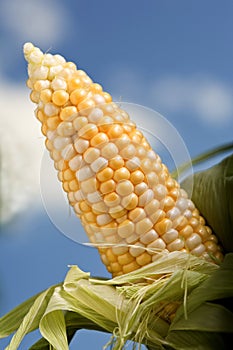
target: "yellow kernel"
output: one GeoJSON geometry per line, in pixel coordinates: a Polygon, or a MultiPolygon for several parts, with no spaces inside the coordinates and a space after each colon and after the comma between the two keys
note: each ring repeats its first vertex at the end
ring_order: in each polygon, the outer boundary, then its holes
{"type": "Polygon", "coordinates": [[[97,218],[95,214],[92,212],[90,211],[86,213],[85,212],[84,216],[87,222],[90,223],[95,223],[97,219],[97,218]]]}
{"type": "Polygon", "coordinates": [[[110,208],[109,213],[112,217],[116,219],[119,218],[123,217],[126,214],[127,210],[120,205],[110,208]]]}
{"type": "Polygon", "coordinates": [[[51,117],[47,119],[47,125],[49,129],[54,130],[57,128],[60,122],[60,118],[55,116],[56,117],[51,117]]]}
{"type": "Polygon", "coordinates": [[[79,207],[82,212],[89,212],[91,211],[91,207],[89,206],[85,200],[84,200],[79,203],[79,207]]]}
{"type": "Polygon", "coordinates": [[[115,139],[120,137],[121,136],[123,132],[123,128],[118,124],[113,124],[115,125],[111,126],[107,133],[109,138],[111,139],[115,139]]]}
{"type": "Polygon", "coordinates": [[[162,235],[172,228],[172,221],[166,218],[157,223],[154,227],[156,231],[160,236],[162,235]]]}
{"type": "Polygon", "coordinates": [[[146,252],[144,252],[144,253],[137,257],[136,256],[136,261],[138,265],[142,266],[149,265],[147,264],[151,263],[152,259],[151,255],[146,252]]]}
{"type": "Polygon", "coordinates": [[[97,189],[98,185],[97,180],[95,178],[91,178],[81,182],[81,190],[85,192],[86,193],[90,193],[95,192],[98,188],[97,189]]]}
{"type": "Polygon", "coordinates": [[[130,177],[130,173],[127,168],[123,167],[121,168],[120,168],[115,171],[113,179],[118,182],[119,181],[124,180],[128,180],[130,177]]]}
{"type": "Polygon", "coordinates": [[[117,259],[116,255],[114,255],[111,248],[109,248],[108,250],[107,248],[106,255],[106,256],[109,262],[116,262],[117,260],[117,259]]]}
{"type": "Polygon", "coordinates": [[[206,248],[207,251],[213,253],[215,253],[218,249],[218,245],[213,241],[209,240],[204,243],[204,244],[206,248]]]}
{"type": "Polygon", "coordinates": [[[193,229],[191,225],[186,225],[184,228],[179,231],[180,236],[184,237],[184,239],[186,239],[193,233],[193,229]]]}
{"type": "Polygon", "coordinates": [[[125,245],[118,245],[113,247],[112,246],[112,250],[115,255],[122,255],[127,252],[128,252],[129,248],[125,245]]]}
{"type": "Polygon", "coordinates": [[[95,103],[92,99],[88,98],[85,99],[78,104],[78,110],[81,111],[91,108],[95,107],[95,103]]]}
{"type": "Polygon", "coordinates": [[[209,237],[209,233],[205,226],[199,225],[195,230],[195,232],[199,234],[202,238],[203,242],[204,241],[209,237]]]}
{"type": "Polygon", "coordinates": [[[100,131],[103,132],[107,133],[108,131],[112,126],[112,125],[114,122],[112,118],[108,116],[105,116],[101,118],[98,122],[98,126],[100,131]]]}
{"type": "Polygon", "coordinates": [[[90,87],[90,90],[94,93],[98,93],[102,92],[102,86],[100,84],[96,83],[92,83],[90,87]]]}
{"type": "Polygon", "coordinates": [[[132,255],[128,252],[122,255],[118,256],[118,260],[119,264],[124,266],[125,265],[129,264],[130,262],[134,261],[134,257],[132,257],[132,255]]]}
{"type": "Polygon", "coordinates": [[[193,217],[193,219],[192,217],[189,221],[189,224],[195,229],[199,226],[199,222],[198,219],[197,219],[193,217]]]}
{"type": "Polygon", "coordinates": [[[84,152],[83,157],[86,162],[90,164],[91,163],[95,161],[100,155],[100,153],[99,149],[92,147],[90,147],[84,152]]]}
{"type": "Polygon", "coordinates": [[[110,222],[110,223],[106,225],[101,227],[101,228],[98,227],[98,231],[100,229],[101,233],[106,237],[109,236],[116,235],[117,231],[117,224],[114,222],[110,222]]]}
{"type": "Polygon", "coordinates": [[[145,218],[136,223],[136,228],[135,230],[138,235],[139,235],[143,234],[147,232],[153,227],[153,223],[151,222],[149,218],[145,218]]]}
{"type": "Polygon", "coordinates": [[[157,211],[151,214],[150,213],[150,217],[149,215],[151,221],[155,224],[159,221],[163,219],[165,216],[165,212],[163,210],[159,209],[157,211]]]}
{"type": "Polygon", "coordinates": [[[77,108],[74,106],[68,106],[66,107],[61,109],[60,116],[60,118],[64,121],[69,121],[74,119],[77,115],[77,108]]]}
{"type": "Polygon", "coordinates": [[[115,170],[120,168],[124,166],[124,161],[120,155],[117,156],[109,161],[109,166],[113,169],[115,170]]]}
{"type": "Polygon", "coordinates": [[[43,103],[47,103],[51,101],[52,93],[53,92],[49,89],[45,89],[41,91],[40,94],[40,99],[43,103]]]}
{"type": "Polygon", "coordinates": [[[128,180],[123,180],[117,184],[116,188],[116,192],[120,195],[122,196],[126,196],[133,192],[134,188],[134,187],[130,181],[128,180]]]}
{"type": "Polygon", "coordinates": [[[170,229],[169,231],[165,232],[162,236],[162,238],[166,244],[168,244],[172,242],[173,241],[178,238],[178,231],[174,229],[170,229]]]}
{"type": "Polygon", "coordinates": [[[76,89],[80,89],[82,83],[80,78],[76,77],[74,78],[69,80],[68,84],[68,88],[70,92],[71,92],[76,89]]]}
{"type": "Polygon", "coordinates": [[[122,270],[122,266],[117,262],[113,262],[112,264],[111,262],[111,270],[114,277],[114,274],[121,271],[122,270]]]}
{"type": "Polygon", "coordinates": [[[36,113],[37,119],[41,122],[43,123],[48,120],[52,118],[48,118],[41,110],[37,110],[36,113]]]}
{"type": "Polygon", "coordinates": [[[78,136],[89,140],[93,138],[98,132],[98,129],[96,125],[94,124],[89,123],[89,124],[84,125],[78,132],[78,136]]]}
{"type": "Polygon", "coordinates": [[[108,136],[104,133],[101,132],[97,134],[93,137],[92,138],[90,142],[91,144],[91,146],[96,147],[103,146],[103,144],[107,143],[109,141],[108,136]]]}
{"type": "Polygon", "coordinates": [[[131,220],[135,223],[141,220],[146,217],[145,211],[141,208],[138,207],[134,209],[129,212],[128,216],[130,220],[131,220]]]}
{"type": "Polygon", "coordinates": [[[140,170],[136,170],[132,172],[130,176],[130,179],[133,184],[136,185],[144,181],[144,175],[140,170]]]}
{"type": "Polygon", "coordinates": [[[104,194],[106,194],[114,191],[116,186],[115,182],[111,179],[107,181],[101,183],[100,187],[100,191],[104,194]]]}
{"type": "Polygon", "coordinates": [[[119,224],[118,229],[118,235],[123,238],[126,238],[131,235],[134,231],[134,223],[128,219],[123,222],[119,224]]]}
{"type": "Polygon", "coordinates": [[[63,185],[63,189],[65,192],[69,192],[69,183],[67,182],[63,182],[62,187],[63,185]]]}
{"type": "Polygon", "coordinates": [[[79,188],[78,181],[75,179],[69,182],[69,187],[70,191],[71,191],[75,192],[79,190],[79,188]]]}
{"type": "Polygon", "coordinates": [[[80,89],[75,89],[70,95],[70,101],[71,101],[73,105],[77,105],[83,100],[86,98],[87,92],[85,89],[79,88],[80,89]]]}
{"type": "Polygon", "coordinates": [[[69,99],[69,95],[66,91],[62,90],[57,90],[55,91],[54,91],[52,95],[52,99],[53,103],[54,103],[59,106],[61,106],[65,104],[69,99]]]}
{"type": "Polygon", "coordinates": [[[182,215],[178,217],[173,221],[173,227],[177,229],[178,231],[182,229],[186,226],[189,224],[187,223],[189,223],[187,218],[182,215]]]}
{"type": "Polygon", "coordinates": [[[112,179],[113,175],[113,170],[109,167],[107,167],[101,171],[96,175],[98,180],[102,182],[112,179]]]}
{"type": "Polygon", "coordinates": [[[119,204],[121,200],[119,196],[116,192],[111,192],[113,193],[110,193],[104,196],[104,202],[107,206],[111,207],[115,206],[119,204]]]}
{"type": "Polygon", "coordinates": [[[172,197],[168,196],[166,196],[161,202],[161,208],[165,211],[167,211],[171,209],[175,206],[175,202],[172,197]]]}
{"type": "Polygon", "coordinates": [[[129,210],[133,210],[137,206],[138,202],[138,196],[134,193],[129,194],[128,196],[124,196],[122,199],[121,204],[125,209],[129,210]]]}
{"type": "Polygon", "coordinates": [[[63,176],[64,180],[69,181],[73,180],[75,178],[75,174],[72,170],[68,169],[64,171],[63,176]]]}
{"type": "Polygon", "coordinates": [[[140,268],[140,264],[139,266],[135,260],[130,263],[123,266],[123,272],[124,274],[129,273],[136,270],[140,268]]]}
{"type": "Polygon", "coordinates": [[[41,131],[44,136],[47,136],[48,128],[46,124],[43,124],[41,128],[41,131]]]}
{"type": "Polygon", "coordinates": [[[112,101],[112,98],[110,94],[106,92],[103,92],[102,95],[104,98],[107,104],[108,103],[112,101]]]}

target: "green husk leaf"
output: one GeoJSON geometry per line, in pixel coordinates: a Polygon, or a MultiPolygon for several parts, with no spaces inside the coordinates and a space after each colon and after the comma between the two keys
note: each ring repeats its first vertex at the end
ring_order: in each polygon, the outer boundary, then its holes
{"type": "Polygon", "coordinates": [[[25,335],[34,330],[38,328],[42,315],[43,315],[48,303],[50,297],[55,287],[51,287],[37,296],[37,297],[25,316],[24,317],[17,331],[12,338],[10,343],[7,348],[7,350],[13,350],[17,349],[25,335]]]}
{"type": "Polygon", "coordinates": [[[40,323],[40,330],[45,339],[47,339],[50,344],[55,348],[53,349],[65,350],[69,350],[68,342],[66,332],[66,326],[63,312],[60,310],[55,310],[55,311],[47,313],[48,314],[44,315],[40,323]]]}
{"type": "MultiPolygon", "coordinates": [[[[233,252],[233,155],[230,155],[218,164],[204,171],[194,174],[194,186],[192,196],[193,201],[214,231],[220,240],[226,252],[233,252]]],[[[185,188],[189,181],[189,177],[181,184],[185,188]]]]}

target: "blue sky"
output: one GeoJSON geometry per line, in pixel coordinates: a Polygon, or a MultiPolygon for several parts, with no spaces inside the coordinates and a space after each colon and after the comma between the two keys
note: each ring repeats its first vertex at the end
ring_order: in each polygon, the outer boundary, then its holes
{"type": "MultiPolygon", "coordinates": [[[[232,140],[233,116],[233,48],[232,42],[233,24],[232,19],[233,5],[231,1],[201,0],[191,1],[184,0],[166,1],[148,0],[143,2],[130,0],[113,2],[103,0],[99,1],[11,0],[0,0],[0,85],[1,127],[0,131],[2,162],[1,186],[2,204],[2,219],[5,223],[0,240],[0,313],[2,314],[33,294],[63,279],[67,270],[67,264],[77,264],[85,270],[97,275],[107,276],[96,251],[73,242],[59,232],[49,220],[40,196],[40,165],[44,147],[38,124],[33,115],[34,107],[28,97],[29,93],[25,87],[26,75],[26,66],[22,53],[23,42],[31,41],[45,51],[49,50],[53,53],[60,53],[68,59],[76,62],[80,68],[85,69],[93,79],[100,83],[118,100],[140,104],[160,112],[177,130],[185,142],[191,157],[210,148],[232,140]]],[[[107,342],[108,337],[92,333],[84,333],[76,338],[72,348],[80,341],[81,347],[99,349],[107,342]]],[[[32,338],[23,344],[21,349],[26,349],[32,338]]],[[[76,229],[81,229],[78,223],[76,229]]]]}

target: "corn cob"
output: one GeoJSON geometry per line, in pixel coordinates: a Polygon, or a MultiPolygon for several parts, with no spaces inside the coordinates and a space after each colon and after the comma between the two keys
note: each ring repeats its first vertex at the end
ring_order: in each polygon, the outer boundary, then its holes
{"type": "Polygon", "coordinates": [[[37,106],[35,113],[42,125],[42,132],[46,138],[45,144],[58,172],[58,177],[67,193],[70,204],[81,221],[91,243],[97,246],[102,260],[109,272],[116,276],[130,272],[154,261],[161,252],[184,251],[214,262],[222,260],[223,254],[217,239],[187,194],[171,176],[167,168],[129,117],[127,113],[112,101],[111,95],[103,90],[100,84],[94,83],[84,71],[78,69],[74,63],[68,62],[60,55],[44,54],[30,43],[25,43],[24,48],[25,57],[28,62],[28,78],[27,85],[32,91],[30,97],[37,106]]]}

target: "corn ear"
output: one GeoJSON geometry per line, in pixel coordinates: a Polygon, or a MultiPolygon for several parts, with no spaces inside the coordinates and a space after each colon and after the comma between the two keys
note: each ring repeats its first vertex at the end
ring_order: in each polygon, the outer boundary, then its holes
{"type": "Polygon", "coordinates": [[[73,62],[67,62],[61,55],[44,54],[31,43],[25,43],[24,54],[28,64],[28,86],[31,90],[30,98],[37,106],[35,113],[42,125],[42,132],[46,138],[45,144],[58,172],[58,177],[76,214],[80,219],[91,243],[97,246],[103,262],[114,277],[134,271],[156,260],[160,254],[176,251],[184,251],[214,262],[223,260],[223,254],[217,238],[206,224],[204,219],[186,193],[172,177],[158,155],[154,152],[143,134],[139,131],[126,112],[113,102],[111,95],[103,90],[100,84],[94,82],[83,70],[79,70],[73,62]]]}

